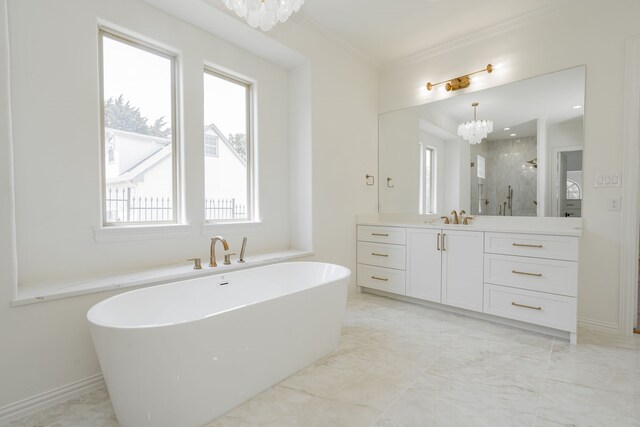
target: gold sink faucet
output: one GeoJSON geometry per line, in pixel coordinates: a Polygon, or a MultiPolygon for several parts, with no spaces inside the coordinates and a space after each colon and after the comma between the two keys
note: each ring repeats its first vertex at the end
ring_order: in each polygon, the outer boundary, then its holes
{"type": "Polygon", "coordinates": [[[470,225],[470,220],[474,218],[471,216],[464,216],[466,215],[466,211],[465,210],[461,210],[459,216],[460,214],[459,220],[461,224],[466,225],[470,225]]]}
{"type": "Polygon", "coordinates": [[[210,254],[210,262],[209,267],[217,267],[215,248],[216,243],[219,241],[223,244],[223,247],[225,251],[224,260],[224,265],[228,265],[231,264],[230,259],[233,254],[229,253],[229,246],[227,240],[221,236],[216,236],[211,239],[210,254]]]}
{"type": "MultiPolygon", "coordinates": [[[[453,224],[457,224],[461,223],[459,221],[458,212],[457,214],[456,210],[452,210],[451,213],[452,216],[453,214],[453,224]]],[[[461,213],[463,212],[465,211],[461,211],[461,213]]]]}

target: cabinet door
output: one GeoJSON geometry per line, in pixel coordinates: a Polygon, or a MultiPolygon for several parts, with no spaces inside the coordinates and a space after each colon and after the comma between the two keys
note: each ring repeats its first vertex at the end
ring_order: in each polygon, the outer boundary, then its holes
{"type": "Polygon", "coordinates": [[[443,230],[442,265],[442,303],[449,305],[480,312],[483,310],[483,248],[484,232],[449,230],[443,230]]]}
{"type": "Polygon", "coordinates": [[[441,303],[441,277],[442,267],[441,260],[442,256],[440,238],[442,231],[438,230],[416,229],[407,229],[407,258],[408,256],[407,268],[406,295],[417,298],[441,303]]]}

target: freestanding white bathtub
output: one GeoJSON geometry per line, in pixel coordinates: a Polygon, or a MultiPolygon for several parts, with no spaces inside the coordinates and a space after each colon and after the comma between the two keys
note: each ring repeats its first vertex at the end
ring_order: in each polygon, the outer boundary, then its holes
{"type": "Polygon", "coordinates": [[[93,339],[116,416],[122,427],[164,426],[169,427],[197,427],[205,424],[334,350],[338,347],[350,273],[346,267],[324,263],[301,262],[278,264],[179,282],[128,292],[105,300],[92,307],[87,314],[93,339]]]}

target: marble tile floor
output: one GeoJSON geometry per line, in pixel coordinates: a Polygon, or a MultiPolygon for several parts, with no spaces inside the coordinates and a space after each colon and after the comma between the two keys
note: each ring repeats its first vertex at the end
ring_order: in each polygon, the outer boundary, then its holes
{"type": "MultiPolygon", "coordinates": [[[[245,403],[206,427],[250,426],[349,426],[399,427],[428,426],[536,426],[640,426],[640,336],[626,338],[580,330],[579,345],[573,346],[563,340],[378,296],[354,292],[350,294],[340,347],[333,353],[245,403]]],[[[12,427],[69,427],[73,426],[116,427],[117,422],[104,388],[7,424],[12,427]]]]}

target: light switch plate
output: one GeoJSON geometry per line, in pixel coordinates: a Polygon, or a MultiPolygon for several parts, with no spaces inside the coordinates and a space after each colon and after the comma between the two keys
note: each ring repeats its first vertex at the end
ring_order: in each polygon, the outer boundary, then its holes
{"type": "Polygon", "coordinates": [[[595,183],[595,187],[598,188],[617,187],[621,187],[622,178],[621,180],[621,174],[617,173],[609,173],[605,174],[600,174],[596,175],[595,183]]]}

